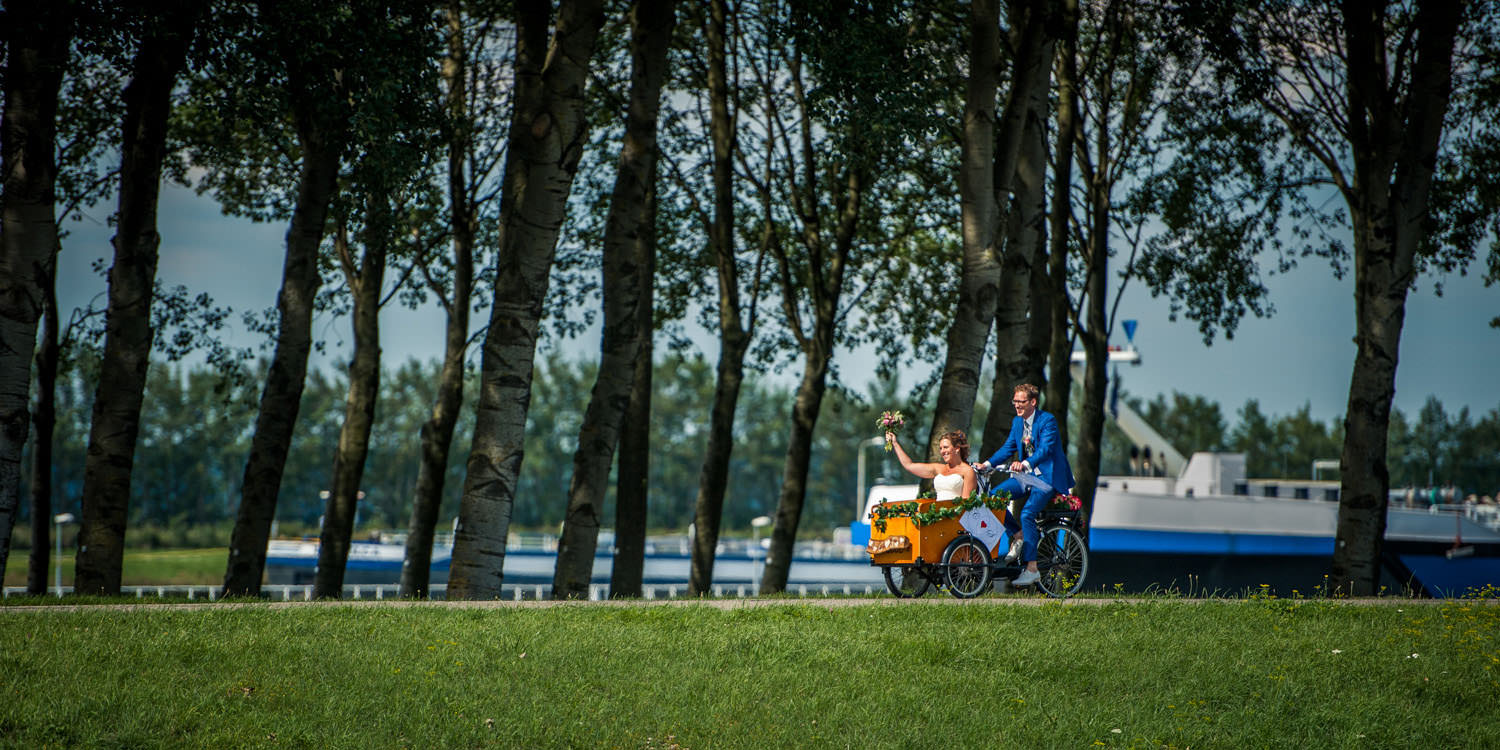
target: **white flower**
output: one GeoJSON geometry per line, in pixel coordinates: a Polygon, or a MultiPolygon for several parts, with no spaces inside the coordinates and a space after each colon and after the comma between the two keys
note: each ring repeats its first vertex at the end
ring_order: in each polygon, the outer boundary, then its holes
{"type": "Polygon", "coordinates": [[[1419,653],[1413,652],[1415,653],[1411,653],[1408,657],[1405,657],[1409,659],[1414,659],[1419,657],[1419,653]]]}
{"type": "Polygon", "coordinates": [[[1111,733],[1117,734],[1121,734],[1122,730],[1118,728],[1111,728],[1111,733]]]}
{"type": "Polygon", "coordinates": [[[1330,652],[1333,654],[1338,654],[1342,653],[1342,649],[1334,649],[1330,652]]]}

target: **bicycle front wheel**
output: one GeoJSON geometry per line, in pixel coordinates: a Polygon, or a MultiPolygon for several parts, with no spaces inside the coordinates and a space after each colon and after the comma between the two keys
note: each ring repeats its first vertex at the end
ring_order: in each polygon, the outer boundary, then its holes
{"type": "Polygon", "coordinates": [[[1072,528],[1065,526],[1053,526],[1042,531],[1037,547],[1038,585],[1046,594],[1055,598],[1067,598],[1081,589],[1088,570],[1088,550],[1081,536],[1072,528]]]}
{"type": "Polygon", "coordinates": [[[924,595],[931,584],[930,579],[915,567],[907,567],[892,565],[883,565],[882,569],[888,591],[897,598],[919,598],[924,595]]]}

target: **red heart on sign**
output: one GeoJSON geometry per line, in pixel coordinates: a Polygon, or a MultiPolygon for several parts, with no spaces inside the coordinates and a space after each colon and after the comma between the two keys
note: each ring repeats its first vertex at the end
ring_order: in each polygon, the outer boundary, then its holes
{"type": "Polygon", "coordinates": [[[985,521],[981,521],[981,528],[987,528],[987,522],[985,521]]]}

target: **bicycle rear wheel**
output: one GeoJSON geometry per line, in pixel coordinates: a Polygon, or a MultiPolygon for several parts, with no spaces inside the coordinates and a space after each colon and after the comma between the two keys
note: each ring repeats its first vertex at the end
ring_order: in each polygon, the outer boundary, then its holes
{"type": "Polygon", "coordinates": [[[989,555],[983,544],[973,537],[965,535],[953,540],[945,550],[942,560],[944,564],[943,572],[948,591],[957,598],[971,598],[983,592],[990,583],[992,572],[989,555]]]}
{"type": "Polygon", "coordinates": [[[1070,527],[1058,525],[1043,529],[1037,547],[1038,585],[1046,594],[1055,598],[1066,598],[1077,592],[1082,586],[1088,570],[1088,550],[1081,536],[1070,527]]]}

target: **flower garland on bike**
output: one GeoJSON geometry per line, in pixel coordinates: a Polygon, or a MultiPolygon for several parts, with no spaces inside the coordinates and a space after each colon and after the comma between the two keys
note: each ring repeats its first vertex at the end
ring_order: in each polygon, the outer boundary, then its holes
{"type": "Polygon", "coordinates": [[[930,499],[932,493],[925,493],[913,501],[876,505],[870,512],[873,527],[881,533],[885,533],[887,520],[892,518],[909,517],[920,527],[948,519],[957,518],[971,510],[981,506],[1003,513],[1010,500],[1008,494],[983,495],[975,490],[967,499],[955,500],[951,506],[940,506],[935,503],[929,504],[926,510],[918,510],[922,506],[917,500],[930,499]]]}

